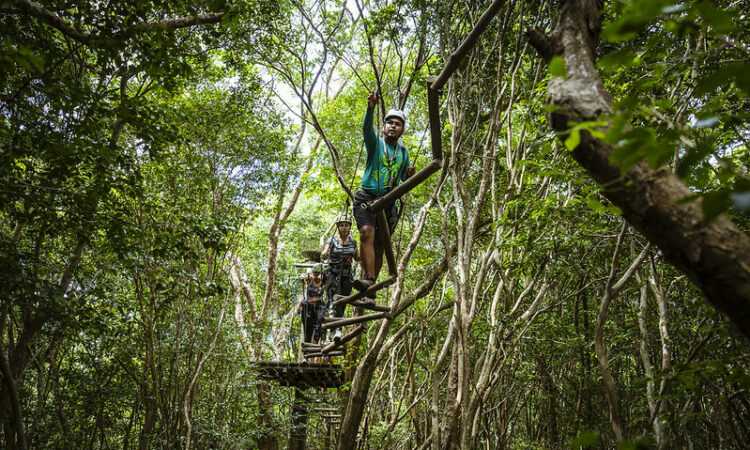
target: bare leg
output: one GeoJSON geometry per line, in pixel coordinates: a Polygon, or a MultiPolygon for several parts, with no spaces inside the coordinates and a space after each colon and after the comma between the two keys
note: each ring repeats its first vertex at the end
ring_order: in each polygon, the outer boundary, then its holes
{"type": "Polygon", "coordinates": [[[377,279],[383,264],[383,258],[385,247],[380,239],[376,239],[374,246],[374,273],[373,278],[377,279]]]}
{"type": "Polygon", "coordinates": [[[380,264],[376,267],[375,234],[375,228],[369,225],[365,225],[359,229],[361,242],[360,247],[361,264],[362,264],[365,277],[369,277],[376,278],[382,264],[382,260],[383,248],[380,249],[380,264]]]}

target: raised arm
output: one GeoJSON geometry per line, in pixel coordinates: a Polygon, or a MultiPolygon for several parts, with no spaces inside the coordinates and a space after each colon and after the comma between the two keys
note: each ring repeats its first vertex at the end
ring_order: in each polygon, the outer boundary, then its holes
{"type": "Polygon", "coordinates": [[[373,126],[374,120],[374,109],[377,99],[377,94],[373,91],[369,95],[367,101],[368,105],[363,123],[363,137],[368,154],[368,158],[377,147],[377,140],[378,138],[373,126]]]}

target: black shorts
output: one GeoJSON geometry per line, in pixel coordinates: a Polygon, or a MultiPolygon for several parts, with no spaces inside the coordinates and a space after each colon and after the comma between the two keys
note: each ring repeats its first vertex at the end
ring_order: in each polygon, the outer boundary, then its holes
{"type": "MultiPolygon", "coordinates": [[[[377,217],[369,208],[370,204],[379,198],[374,195],[368,193],[362,189],[358,189],[355,194],[353,205],[353,215],[356,221],[358,229],[368,225],[378,229],[377,222],[377,217]]],[[[393,233],[399,219],[397,203],[394,203],[384,208],[389,225],[389,233],[393,233]]]]}

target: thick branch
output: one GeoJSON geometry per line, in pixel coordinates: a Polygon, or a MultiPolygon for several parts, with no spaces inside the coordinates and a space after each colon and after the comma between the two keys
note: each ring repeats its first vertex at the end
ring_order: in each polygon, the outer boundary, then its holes
{"type": "Polygon", "coordinates": [[[187,16],[171,19],[166,19],[156,22],[144,22],[122,30],[109,36],[105,36],[81,31],[72,26],[63,18],[51,11],[36,3],[26,0],[17,0],[16,4],[32,15],[37,17],[73,40],[91,46],[101,46],[108,42],[125,38],[141,32],[162,29],[176,29],[205,24],[212,24],[220,22],[227,13],[226,12],[202,14],[194,16],[187,16]]]}
{"type": "MultiPolygon", "coordinates": [[[[645,162],[638,163],[622,175],[620,166],[609,163],[613,147],[583,131],[581,142],[571,155],[603,189],[603,194],[622,210],[622,216],[651,242],[659,247],[669,262],[685,273],[703,291],[710,302],[732,320],[746,337],[750,337],[750,238],[724,215],[709,222],[705,221],[698,201],[685,204],[681,201],[695,194],[672,171],[665,167],[654,170],[645,162]]],[[[599,3],[595,0],[570,0],[563,3],[561,22],[553,34],[561,44],[568,78],[551,77],[548,87],[550,101],[556,108],[550,119],[551,125],[565,139],[571,122],[596,120],[611,112],[611,99],[596,71],[593,53],[599,34],[599,3]]]]}
{"type": "Polygon", "coordinates": [[[531,45],[543,58],[548,63],[553,57],[562,53],[562,49],[559,41],[556,41],[541,30],[537,28],[527,30],[526,35],[531,45]]]}

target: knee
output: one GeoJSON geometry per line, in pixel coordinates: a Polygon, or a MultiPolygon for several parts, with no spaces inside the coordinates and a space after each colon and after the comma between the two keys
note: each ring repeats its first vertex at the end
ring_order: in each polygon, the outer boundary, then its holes
{"type": "Polygon", "coordinates": [[[372,243],[374,239],[375,231],[374,227],[370,226],[364,226],[359,229],[360,235],[360,239],[362,244],[367,244],[372,243]]]}

